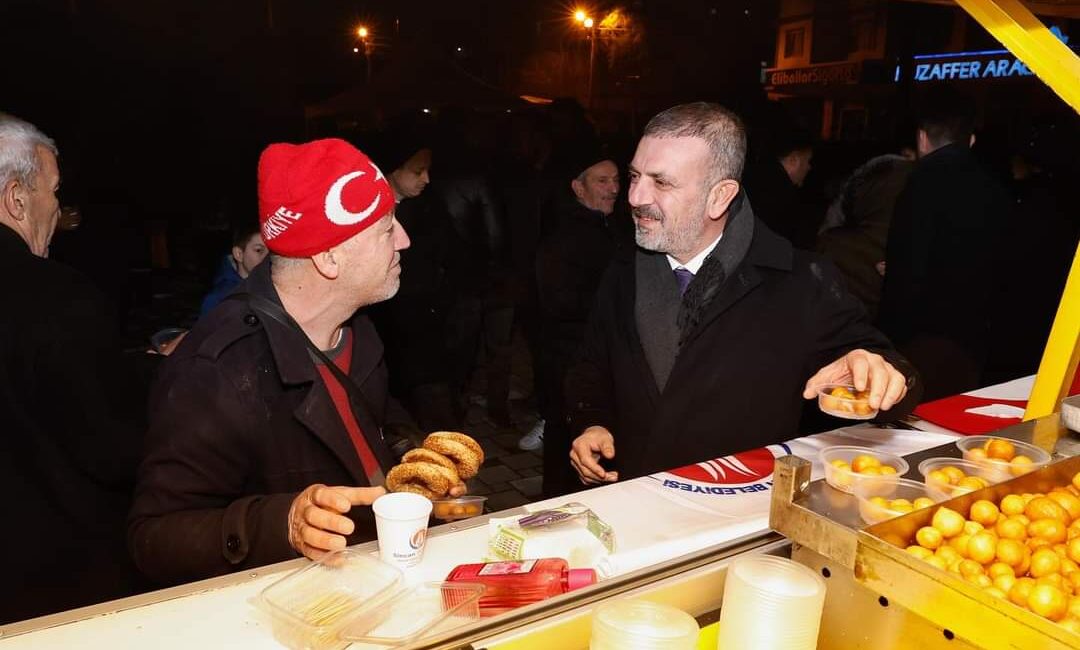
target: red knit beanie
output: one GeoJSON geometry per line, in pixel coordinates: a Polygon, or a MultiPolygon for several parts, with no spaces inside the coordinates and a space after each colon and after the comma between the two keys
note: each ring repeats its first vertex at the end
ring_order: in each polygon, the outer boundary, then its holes
{"type": "Polygon", "coordinates": [[[323,139],[299,145],[281,143],[268,146],[261,155],[258,166],[258,193],[261,234],[268,248],[276,254],[291,257],[308,257],[327,250],[369,227],[395,208],[395,202],[392,190],[378,167],[363,153],[342,139],[323,139]]]}

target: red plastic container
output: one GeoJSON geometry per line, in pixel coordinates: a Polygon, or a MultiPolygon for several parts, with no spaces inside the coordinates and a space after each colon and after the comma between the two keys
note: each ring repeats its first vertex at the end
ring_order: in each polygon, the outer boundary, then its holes
{"type": "Polygon", "coordinates": [[[486,589],[479,602],[481,617],[491,616],[593,584],[598,580],[594,569],[570,569],[566,561],[559,558],[539,559],[458,565],[448,575],[445,581],[485,584],[486,589]]]}

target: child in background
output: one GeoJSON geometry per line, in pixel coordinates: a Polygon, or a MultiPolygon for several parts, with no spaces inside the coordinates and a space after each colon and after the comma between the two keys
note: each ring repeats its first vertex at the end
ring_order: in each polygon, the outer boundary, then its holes
{"type": "Polygon", "coordinates": [[[200,316],[209,312],[235,288],[267,256],[267,249],[257,228],[253,224],[251,227],[239,229],[235,233],[230,254],[225,256],[214,278],[211,290],[202,302],[200,316]]]}

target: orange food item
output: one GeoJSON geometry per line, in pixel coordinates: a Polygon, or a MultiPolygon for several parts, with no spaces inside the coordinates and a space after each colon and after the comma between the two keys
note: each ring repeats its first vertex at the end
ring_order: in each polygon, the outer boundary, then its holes
{"type": "Polygon", "coordinates": [[[988,458],[1007,461],[1011,461],[1016,455],[1016,449],[1014,444],[1008,440],[1000,438],[992,438],[983,446],[988,458]]]}
{"type": "Polygon", "coordinates": [[[996,559],[1001,563],[1009,567],[1015,576],[1015,569],[1024,561],[1025,553],[1024,545],[1019,541],[1011,539],[1002,539],[997,542],[996,549],[996,559]]]}
{"type": "Polygon", "coordinates": [[[1023,541],[1027,539],[1027,527],[1019,520],[1013,517],[1001,517],[996,523],[995,530],[1000,538],[1023,541]]]}
{"type": "Polygon", "coordinates": [[[1067,511],[1054,500],[1044,496],[1036,496],[1025,507],[1024,514],[1032,520],[1036,520],[1046,518],[1053,518],[1058,519],[1067,524],[1071,521],[1067,511]]]}
{"type": "Polygon", "coordinates": [[[936,549],[941,546],[943,539],[942,533],[935,527],[926,526],[919,529],[916,533],[916,539],[920,546],[930,549],[936,549]]]}
{"type": "Polygon", "coordinates": [[[1051,549],[1045,548],[1041,548],[1033,552],[1031,562],[1030,575],[1036,579],[1051,575],[1058,574],[1061,568],[1061,558],[1051,549]]]}
{"type": "Polygon", "coordinates": [[[1021,607],[1028,608],[1028,598],[1036,586],[1033,578],[1024,577],[1017,579],[1013,587],[1008,594],[1010,600],[1021,607]]]}
{"type": "Polygon", "coordinates": [[[972,491],[979,490],[988,487],[989,483],[983,478],[975,476],[967,476],[957,482],[956,486],[965,490],[972,491]]]}
{"type": "MultiPolygon", "coordinates": [[[[1056,487],[1046,493],[1008,494],[996,503],[988,499],[980,499],[970,504],[966,517],[945,506],[938,507],[929,525],[919,529],[908,552],[950,572],[996,597],[1002,597],[1041,616],[1080,633],[1080,473],[1076,473],[1069,485],[1056,487]]],[[[957,480],[956,469],[945,466],[927,474],[927,480],[961,481],[977,477],[962,476],[957,480]]],[[[986,450],[994,452],[996,460],[1008,455],[1008,447],[1000,444],[991,450],[989,443],[986,450]]]]}
{"type": "Polygon", "coordinates": [[[993,562],[997,555],[997,541],[993,534],[986,532],[981,532],[972,537],[968,544],[968,548],[969,558],[983,565],[987,565],[993,562]]]}
{"type": "Polygon", "coordinates": [[[1011,494],[1003,498],[1000,503],[1001,512],[1009,516],[1022,514],[1026,505],[1023,500],[1019,495],[1011,494]]]}
{"type": "Polygon", "coordinates": [[[864,473],[871,468],[877,468],[881,466],[881,462],[874,456],[866,454],[855,456],[851,463],[851,470],[857,473],[864,473]]]}
{"type": "Polygon", "coordinates": [[[1068,602],[1063,591],[1049,585],[1038,585],[1032,589],[1028,596],[1027,603],[1032,612],[1051,620],[1056,621],[1063,619],[1068,610],[1068,602]]]}
{"type": "Polygon", "coordinates": [[[990,526],[995,524],[1000,514],[997,505],[988,500],[977,500],[971,507],[969,513],[970,519],[982,524],[985,526],[990,526]]]}
{"type": "Polygon", "coordinates": [[[1014,476],[1020,476],[1033,471],[1034,467],[1033,461],[1030,457],[1023,455],[1016,455],[1011,461],[1009,471],[1014,476]]]}
{"type": "Polygon", "coordinates": [[[947,507],[941,507],[935,513],[931,522],[932,527],[938,531],[945,537],[950,538],[960,534],[964,529],[964,517],[959,513],[947,507]]]}
{"type": "Polygon", "coordinates": [[[1029,537],[1044,540],[1051,545],[1065,542],[1067,538],[1067,530],[1065,525],[1061,520],[1052,518],[1045,518],[1035,520],[1028,525],[1027,530],[1029,537]]]}

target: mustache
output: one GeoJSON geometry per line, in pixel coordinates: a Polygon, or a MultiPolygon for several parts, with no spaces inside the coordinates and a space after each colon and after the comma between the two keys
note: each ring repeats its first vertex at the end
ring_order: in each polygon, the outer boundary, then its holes
{"type": "Polygon", "coordinates": [[[639,206],[631,208],[631,213],[634,218],[647,218],[662,221],[663,217],[659,210],[654,207],[656,206],[639,206]]]}

